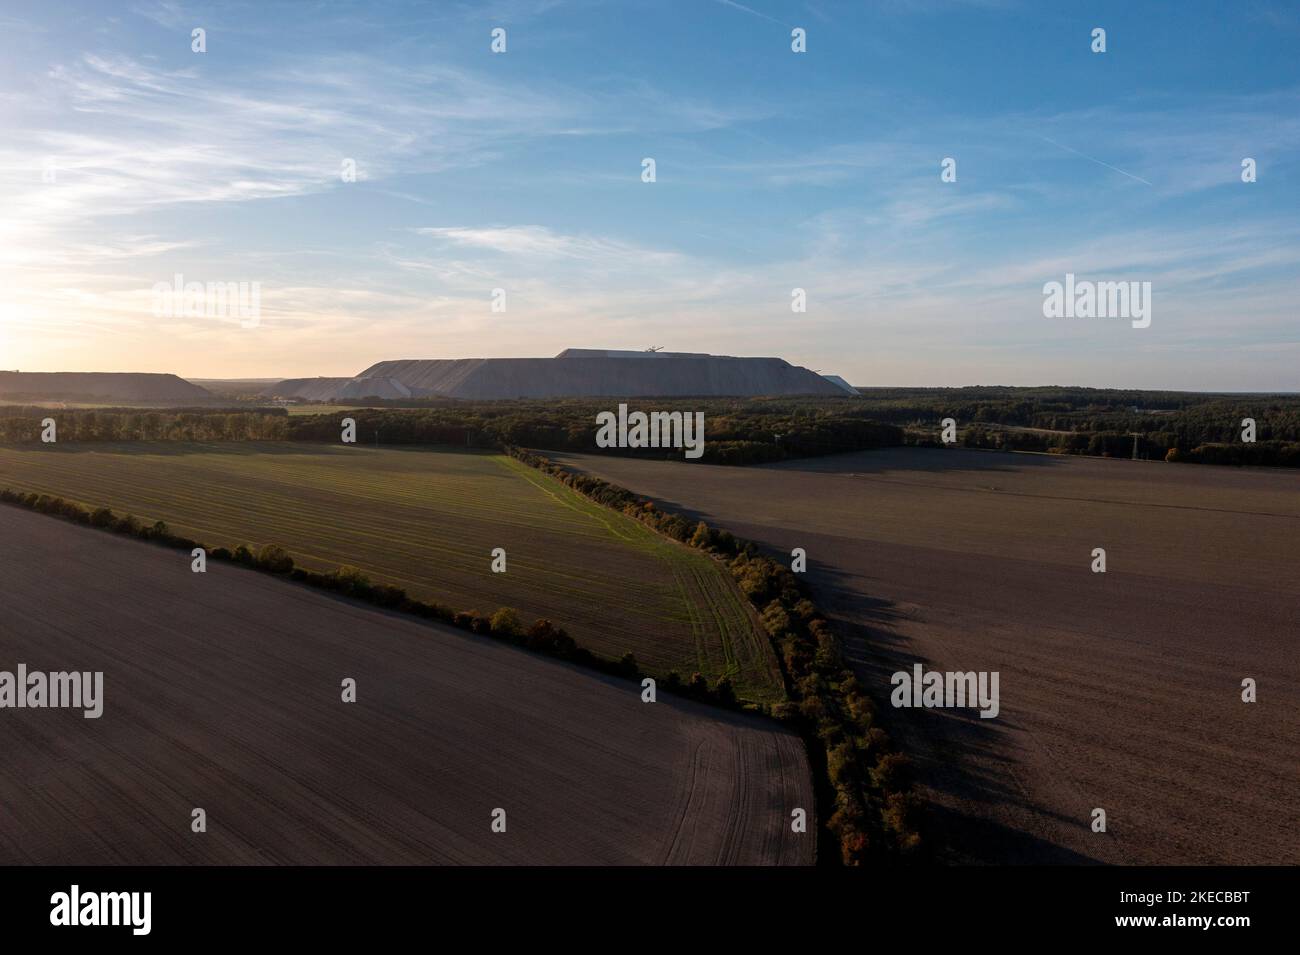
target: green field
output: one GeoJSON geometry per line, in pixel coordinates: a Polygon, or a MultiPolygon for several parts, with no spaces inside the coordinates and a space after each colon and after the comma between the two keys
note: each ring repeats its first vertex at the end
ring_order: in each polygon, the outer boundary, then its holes
{"type": "Polygon", "coordinates": [[[41,447],[0,447],[0,487],[59,496],[90,507],[107,506],[150,523],[156,520],[211,547],[281,543],[303,567],[326,571],[344,563],[360,567],[375,581],[401,586],[414,597],[490,614],[501,605],[517,608],[526,622],[544,616],[565,627],[580,645],[611,659],[632,651],[643,669],[659,675],[675,669],[686,679],[697,669],[711,680],[727,674],[742,698],[770,702],[782,697],[779,671],[770,643],[725,569],[712,558],[655,534],[636,520],[600,506],[541,473],[501,454],[439,449],[384,449],[280,443],[142,443],[41,447]],[[491,551],[498,546],[507,552],[507,573],[491,573],[491,551]]]}

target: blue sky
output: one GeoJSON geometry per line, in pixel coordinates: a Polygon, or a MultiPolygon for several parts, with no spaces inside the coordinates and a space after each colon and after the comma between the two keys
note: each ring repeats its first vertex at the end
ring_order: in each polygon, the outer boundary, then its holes
{"type": "Polygon", "coordinates": [[[1010,0],[583,2],[516,0],[494,3],[71,3],[7,3],[0,29],[0,368],[174,372],[195,377],[349,375],[385,358],[548,355],[578,345],[779,356],[865,385],[1066,384],[1209,390],[1300,389],[1300,7],[1291,2],[1053,3],[1010,0]],[[1042,286],[1070,272],[1087,279],[1152,282],[1153,322],[1044,318],[1042,286]],[[260,282],[261,321],[155,316],[151,287],[180,273],[187,281],[260,282]],[[492,28],[507,29],[507,53],[490,52],[492,28]],[[791,28],[807,30],[807,53],[791,53],[791,28]],[[1258,182],[1241,182],[1242,158],[1257,160],[1258,182]],[[1105,54],[1090,51],[1092,28],[1107,30],[1105,54]],[[506,289],[506,313],[490,311],[492,288],[506,289]],[[191,52],[192,28],[206,29],[207,52],[191,52]],[[943,158],[957,160],[957,182],[940,181],[943,158]],[[642,158],[655,158],[657,182],[641,182],[642,158]],[[793,288],[806,289],[807,312],[790,311],[793,288]],[[358,182],[339,176],[344,159],[356,160],[358,182]]]}

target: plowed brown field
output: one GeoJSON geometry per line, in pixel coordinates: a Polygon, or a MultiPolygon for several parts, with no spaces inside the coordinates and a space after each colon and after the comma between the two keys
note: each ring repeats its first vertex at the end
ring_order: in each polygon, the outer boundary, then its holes
{"type": "Polygon", "coordinates": [[[776,725],[661,696],[658,704],[641,703],[639,684],[607,678],[453,629],[422,624],[229,565],[213,564],[204,576],[191,573],[187,554],[117,537],[7,506],[0,506],[0,669],[103,671],[103,716],[86,720],[79,709],[0,709],[0,864],[372,863],[541,864],[797,864],[813,862],[815,835],[790,832],[791,809],[813,807],[810,776],[801,741],[776,725]],[[193,808],[206,810],[207,832],[191,832],[193,808]],[[343,679],[356,680],[356,703],[340,699],[343,679]],[[506,809],[506,832],[490,831],[495,808],[506,809]]]}
{"type": "Polygon", "coordinates": [[[786,557],[796,545],[809,553],[808,581],[848,638],[857,667],[884,708],[881,715],[918,763],[944,857],[953,861],[1175,864],[1300,864],[1300,473],[956,450],[894,449],[745,469],[555,453],[551,456],[763,543],[786,557]],[[983,721],[970,710],[889,708],[890,675],[917,662],[936,670],[995,670],[1001,673],[1001,714],[983,721]],[[1107,573],[1091,572],[1091,551],[1100,546],[1107,551],[1107,573]],[[1090,831],[1092,809],[1106,809],[1108,832],[1090,831]],[[1244,678],[1258,681],[1258,703],[1241,702],[1244,678]]]}

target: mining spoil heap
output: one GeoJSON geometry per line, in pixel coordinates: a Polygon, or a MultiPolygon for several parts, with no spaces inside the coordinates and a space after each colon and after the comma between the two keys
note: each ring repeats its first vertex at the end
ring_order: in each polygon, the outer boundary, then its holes
{"type": "Polygon", "coordinates": [[[0,395],[7,400],[33,399],[40,400],[98,400],[157,402],[201,401],[213,397],[207,390],[171,374],[139,373],[120,373],[36,372],[0,371],[0,395]]]}
{"type": "Polygon", "coordinates": [[[374,397],[446,397],[470,399],[494,399],[580,397],[652,397],[815,395],[845,395],[845,389],[819,374],[777,358],[747,358],[688,353],[578,349],[568,349],[553,358],[410,359],[382,361],[366,369],[352,379],[299,379],[282,382],[266,392],[276,397],[315,400],[374,397]]]}

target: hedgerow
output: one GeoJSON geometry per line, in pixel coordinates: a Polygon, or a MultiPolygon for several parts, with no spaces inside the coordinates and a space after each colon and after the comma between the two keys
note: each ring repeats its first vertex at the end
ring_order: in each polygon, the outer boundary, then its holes
{"type": "Polygon", "coordinates": [[[790,702],[770,708],[771,714],[794,725],[814,750],[815,762],[825,767],[826,825],[836,838],[844,864],[856,865],[877,857],[917,857],[922,848],[919,826],[920,802],[912,786],[909,759],[894,749],[886,732],[876,724],[876,708],[846,664],[832,627],[816,607],[793,572],[762,553],[756,544],[739,539],[729,532],[667,512],[630,491],[599,478],[570,471],[543,456],[521,448],[507,447],[506,452],[592,499],[635,518],[667,536],[725,560],[737,585],[756,609],[776,651],[790,702]]]}
{"type": "MultiPolygon", "coordinates": [[[[90,510],[77,503],[46,494],[22,493],[6,488],[0,491],[0,502],[167,547],[190,551],[202,547],[209,560],[232,563],[387,609],[451,625],[475,634],[493,637],[525,649],[613,675],[634,679],[644,675],[630,652],[618,661],[602,657],[578,645],[564,629],[544,617],[525,627],[515,609],[504,606],[489,616],[474,610],[457,610],[440,603],[412,599],[401,587],[375,583],[359,568],[345,565],[324,573],[298,568],[291,554],[279,544],[266,544],[256,554],[245,544],[233,549],[209,548],[198,542],[172,533],[162,520],[146,526],[131,514],[120,516],[104,506],[90,510]]],[[[672,692],[706,703],[733,708],[740,708],[729,680],[722,676],[713,687],[697,672],[685,686],[667,674],[667,688],[672,692]]]]}

